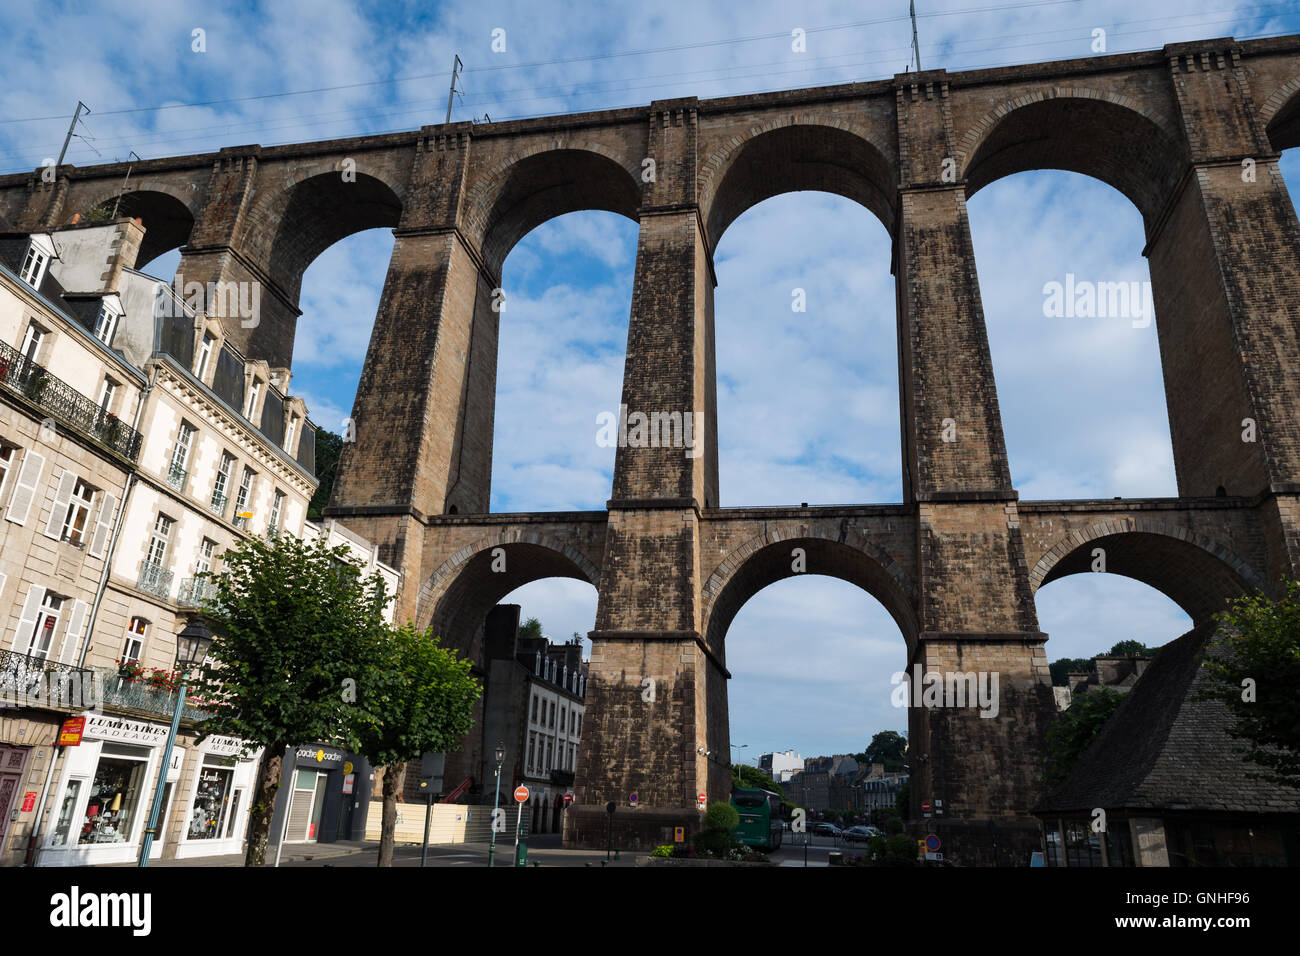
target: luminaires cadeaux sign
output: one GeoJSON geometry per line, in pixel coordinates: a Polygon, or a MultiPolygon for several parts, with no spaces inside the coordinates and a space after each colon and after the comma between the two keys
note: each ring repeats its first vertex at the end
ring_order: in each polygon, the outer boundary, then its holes
{"type": "Polygon", "coordinates": [[[165,744],[170,729],[164,725],[124,719],[101,714],[88,714],[83,737],[87,739],[98,739],[151,746],[165,744]]]}

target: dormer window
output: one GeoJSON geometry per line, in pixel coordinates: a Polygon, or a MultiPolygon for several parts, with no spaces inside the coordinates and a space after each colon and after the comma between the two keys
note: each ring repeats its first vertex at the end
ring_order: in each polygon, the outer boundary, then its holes
{"type": "Polygon", "coordinates": [[[206,381],[206,375],[214,347],[214,339],[204,332],[200,345],[195,370],[195,376],[201,381],[206,381]]]}
{"type": "Polygon", "coordinates": [[[286,426],[283,448],[292,454],[293,450],[293,443],[296,429],[298,425],[298,418],[291,415],[286,426]]]}
{"type": "Polygon", "coordinates": [[[34,288],[39,288],[47,267],[54,253],[53,242],[47,235],[32,235],[20,274],[21,279],[34,288]]]}
{"type": "Polygon", "coordinates": [[[94,330],[95,337],[107,346],[111,347],[114,334],[116,330],[121,314],[116,304],[105,298],[101,303],[94,330]]]}
{"type": "Polygon", "coordinates": [[[253,422],[253,416],[258,406],[262,384],[260,381],[255,379],[249,386],[247,398],[243,415],[248,421],[253,422]]]}

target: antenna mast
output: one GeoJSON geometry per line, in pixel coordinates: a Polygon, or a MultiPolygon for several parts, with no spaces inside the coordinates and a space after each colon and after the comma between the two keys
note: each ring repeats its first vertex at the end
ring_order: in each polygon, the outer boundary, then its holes
{"type": "Polygon", "coordinates": [[[454,60],[453,74],[449,91],[446,117],[445,121],[448,125],[451,121],[451,114],[454,95],[461,93],[456,88],[456,84],[459,71],[463,68],[463,64],[457,53],[454,60]]]}
{"type": "Polygon", "coordinates": [[[912,39],[913,52],[916,64],[916,69],[919,73],[921,69],[919,58],[919,46],[917,32],[915,5],[915,0],[910,0],[909,4],[913,38],[912,39]]]}

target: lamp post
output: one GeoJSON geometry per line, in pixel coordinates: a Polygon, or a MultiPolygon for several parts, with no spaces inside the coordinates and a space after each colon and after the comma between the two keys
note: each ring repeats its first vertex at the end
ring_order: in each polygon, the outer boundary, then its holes
{"type": "Polygon", "coordinates": [[[172,720],[160,769],[150,814],[144,834],[138,866],[147,867],[148,859],[158,824],[170,762],[187,693],[186,679],[188,670],[203,661],[213,640],[213,632],[198,618],[191,618],[177,637],[176,658],[176,667],[180,677],[180,682],[172,720]]]}
{"type": "Polygon", "coordinates": [[[494,753],[496,765],[496,791],[494,801],[494,808],[491,825],[491,836],[489,852],[489,868],[494,867],[495,846],[497,827],[496,827],[499,804],[501,772],[505,754],[504,742],[499,741],[494,753]]]}

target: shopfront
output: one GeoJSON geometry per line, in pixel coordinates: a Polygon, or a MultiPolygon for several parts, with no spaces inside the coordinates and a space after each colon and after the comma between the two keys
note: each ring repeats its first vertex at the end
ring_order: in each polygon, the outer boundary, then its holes
{"type": "Polygon", "coordinates": [[[245,751],[241,741],[233,737],[213,736],[199,743],[186,803],[189,810],[181,831],[176,854],[177,859],[238,853],[242,851],[248,820],[248,813],[256,782],[257,763],[262,750],[245,751]]]}
{"type": "Polygon", "coordinates": [[[285,844],[335,841],[341,839],[362,839],[353,832],[356,821],[364,828],[364,814],[355,813],[358,806],[364,807],[369,799],[369,765],[361,758],[330,745],[316,743],[289,748],[286,752],[280,791],[273,816],[271,844],[276,843],[283,832],[285,844]]]}
{"type": "MultiPolygon", "coordinates": [[[[39,862],[41,866],[80,865],[125,862],[137,859],[169,726],[101,714],[88,714],[80,745],[64,748],[63,765],[39,862]]],[[[184,763],[184,750],[174,753],[167,777],[173,790],[184,763]]]]}

